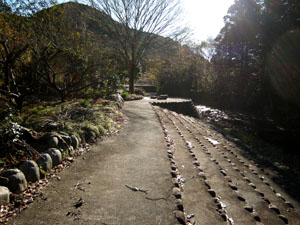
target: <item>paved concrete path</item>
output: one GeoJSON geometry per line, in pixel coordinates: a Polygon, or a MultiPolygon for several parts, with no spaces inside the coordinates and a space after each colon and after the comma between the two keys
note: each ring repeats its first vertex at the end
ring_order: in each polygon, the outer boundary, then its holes
{"type": "Polygon", "coordinates": [[[111,224],[135,224],[139,225],[146,224],[176,224],[177,222],[173,215],[175,207],[174,198],[171,194],[173,187],[170,174],[170,164],[166,152],[166,145],[161,127],[148,101],[139,101],[125,102],[124,111],[129,120],[119,135],[106,139],[93,147],[89,153],[84,154],[85,160],[81,157],[74,162],[70,168],[64,170],[61,174],[61,181],[53,181],[43,190],[48,199],[35,202],[10,224],[111,224]],[[137,187],[144,190],[148,190],[148,194],[132,191],[124,185],[131,187],[137,187]],[[77,209],[73,206],[81,197],[84,201],[84,205],[77,209]],[[79,189],[74,187],[78,183],[82,183],[79,189]],[[159,200],[156,198],[165,198],[159,200]]]}
{"type": "Polygon", "coordinates": [[[153,225],[171,225],[181,222],[174,217],[185,219],[186,224],[204,224],[208,225],[237,224],[241,225],[258,224],[272,225],[289,224],[300,225],[300,205],[275,181],[278,174],[261,164],[261,160],[254,155],[242,149],[227,139],[207,124],[199,120],[178,114],[156,106],[152,108],[147,99],[139,101],[126,102],[124,112],[129,121],[119,135],[106,139],[93,147],[90,152],[75,161],[73,165],[61,173],[61,181],[52,181],[44,190],[47,200],[41,199],[33,204],[13,221],[9,222],[13,224],[66,224],[153,225]],[[85,203],[77,208],[73,207],[80,198],[85,203]],[[139,188],[143,191],[132,191],[134,187],[139,188]]]}

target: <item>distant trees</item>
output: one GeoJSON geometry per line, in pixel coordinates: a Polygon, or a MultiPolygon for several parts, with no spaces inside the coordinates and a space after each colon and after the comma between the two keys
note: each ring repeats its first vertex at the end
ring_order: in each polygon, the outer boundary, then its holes
{"type": "Polygon", "coordinates": [[[185,45],[179,45],[177,51],[171,55],[158,59],[156,63],[159,69],[156,69],[156,76],[158,89],[160,93],[168,94],[171,96],[184,97],[188,98],[197,97],[199,94],[211,91],[212,86],[214,79],[210,62],[203,57],[202,47],[204,46],[198,45],[191,46],[185,45]]]}
{"type": "Polygon", "coordinates": [[[96,87],[101,84],[104,77],[99,77],[99,51],[101,51],[98,44],[95,48],[86,36],[77,31],[68,20],[67,16],[61,6],[57,6],[55,1],[49,0],[41,0],[33,3],[26,0],[19,0],[14,2],[8,1],[1,5],[0,20],[0,91],[2,100],[5,100],[17,109],[21,110],[25,99],[30,96],[39,97],[44,97],[40,94],[46,89],[50,90],[52,96],[58,96],[63,102],[68,98],[79,94],[91,87],[96,87]]]}
{"type": "Polygon", "coordinates": [[[300,107],[300,54],[299,50],[300,30],[300,2],[293,0],[236,0],[234,5],[230,7],[227,16],[224,17],[225,25],[216,39],[216,48],[212,60],[217,77],[216,82],[215,95],[219,103],[228,108],[259,111],[262,112],[287,109],[291,107],[295,109],[300,107]]]}
{"type": "Polygon", "coordinates": [[[91,0],[91,5],[104,12],[104,13],[109,16],[100,18],[102,23],[108,34],[112,37],[115,42],[113,47],[120,57],[127,69],[129,80],[129,89],[130,93],[134,93],[134,83],[138,71],[137,69],[139,64],[143,58],[148,52],[150,46],[156,38],[157,39],[159,34],[163,34],[167,32],[173,32],[180,13],[180,6],[178,0],[138,0],[134,1],[130,0],[91,0]]]}
{"type": "Polygon", "coordinates": [[[24,98],[30,93],[33,92],[36,86],[36,82],[38,78],[33,76],[31,64],[34,44],[32,41],[36,31],[34,28],[36,21],[29,18],[36,13],[36,12],[44,7],[48,7],[54,4],[55,2],[46,0],[33,3],[26,0],[19,0],[17,1],[1,1],[2,4],[0,16],[0,71],[1,81],[0,89],[1,95],[5,96],[8,101],[14,105],[20,110],[22,106],[24,98]]]}
{"type": "Polygon", "coordinates": [[[179,53],[172,56],[159,59],[156,65],[158,85],[161,91],[173,95],[185,97],[191,97],[205,104],[211,104],[219,107],[236,110],[251,111],[256,113],[272,115],[286,121],[295,126],[293,121],[300,120],[300,41],[300,2],[293,0],[236,0],[234,4],[230,7],[227,14],[224,18],[225,25],[220,32],[216,39],[196,45],[183,46],[178,45],[179,53]]]}
{"type": "Polygon", "coordinates": [[[70,19],[61,6],[56,6],[42,11],[34,15],[31,19],[35,19],[41,21],[38,25],[36,33],[36,37],[33,52],[33,56],[38,62],[37,72],[41,75],[41,82],[48,87],[56,92],[62,101],[64,101],[69,97],[77,95],[91,86],[96,85],[99,81],[96,74],[96,64],[92,59],[94,49],[87,39],[85,35],[78,32],[72,27],[68,21],[70,19]]]}
{"type": "Polygon", "coordinates": [[[261,6],[254,1],[250,0],[243,1],[238,1],[228,10],[228,14],[224,17],[225,25],[216,40],[217,44],[215,53],[212,59],[213,60],[218,77],[216,85],[218,93],[223,102],[233,107],[242,108],[247,108],[255,102],[260,93],[261,88],[257,86],[259,77],[258,75],[261,71],[261,53],[258,49],[261,42],[261,30],[259,21],[261,12],[261,6]],[[227,103],[225,99],[229,101],[227,103]]]}

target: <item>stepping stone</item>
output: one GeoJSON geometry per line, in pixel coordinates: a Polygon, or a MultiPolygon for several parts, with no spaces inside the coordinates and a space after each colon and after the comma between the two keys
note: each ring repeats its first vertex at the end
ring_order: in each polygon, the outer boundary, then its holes
{"type": "Polygon", "coordinates": [[[240,171],[237,167],[233,167],[234,170],[238,172],[240,171]]]}
{"type": "Polygon", "coordinates": [[[233,183],[229,182],[228,184],[231,189],[234,190],[238,190],[237,185],[236,187],[233,183]]]}
{"type": "Polygon", "coordinates": [[[227,207],[226,204],[222,203],[224,202],[218,201],[217,204],[218,209],[225,209],[227,207]]]}
{"type": "Polygon", "coordinates": [[[259,189],[255,189],[255,190],[260,196],[264,197],[264,193],[259,189]]]}
{"type": "Polygon", "coordinates": [[[248,179],[250,178],[245,177],[243,179],[249,183],[250,183],[252,182],[248,179]]]}
{"type": "Polygon", "coordinates": [[[225,170],[220,170],[221,173],[225,176],[227,176],[227,174],[225,170]]]}
{"type": "Polygon", "coordinates": [[[176,199],[175,202],[176,205],[179,210],[182,211],[184,210],[183,203],[181,199],[176,199]]]}
{"type": "Polygon", "coordinates": [[[212,189],[208,189],[209,194],[213,197],[216,197],[216,194],[214,190],[212,189]]]}
{"type": "Polygon", "coordinates": [[[200,162],[198,161],[194,161],[193,164],[197,166],[200,166],[200,162]]]}
{"type": "Polygon", "coordinates": [[[175,187],[179,188],[179,183],[177,179],[176,178],[172,178],[172,181],[175,187]]]}
{"type": "Polygon", "coordinates": [[[186,220],[185,216],[183,212],[178,210],[176,210],[173,212],[175,217],[178,221],[180,224],[186,224],[186,220]]]}
{"type": "Polygon", "coordinates": [[[255,189],[256,189],[256,188],[255,184],[251,183],[249,183],[249,186],[255,189]]]}
{"type": "Polygon", "coordinates": [[[293,204],[291,202],[287,201],[285,201],[285,205],[286,203],[290,208],[294,208],[293,204]]]}
{"type": "Polygon", "coordinates": [[[217,160],[213,157],[210,157],[209,159],[214,162],[217,160]]]}
{"type": "Polygon", "coordinates": [[[204,180],[208,179],[207,178],[204,172],[201,172],[197,174],[204,180]]]}
{"type": "Polygon", "coordinates": [[[278,207],[273,204],[271,204],[270,203],[269,208],[278,214],[280,214],[280,209],[279,211],[278,207]]]}
{"type": "Polygon", "coordinates": [[[285,216],[280,214],[280,215],[277,216],[286,224],[288,224],[288,220],[285,216]]]}
{"type": "Polygon", "coordinates": [[[255,211],[251,213],[253,217],[256,221],[261,222],[261,219],[257,212],[256,213],[255,211]]]}
{"type": "Polygon", "coordinates": [[[176,163],[172,158],[170,161],[171,164],[176,165],[176,163]]]}
{"type": "Polygon", "coordinates": [[[174,152],[170,150],[168,150],[167,153],[173,155],[174,152]]]}
{"type": "Polygon", "coordinates": [[[245,198],[238,194],[237,197],[239,200],[245,202],[246,201],[245,198]]]}
{"type": "Polygon", "coordinates": [[[203,168],[200,166],[197,167],[197,168],[199,172],[204,172],[203,168]]]}
{"type": "Polygon", "coordinates": [[[174,187],[172,191],[173,195],[178,199],[181,198],[181,192],[179,188],[175,187],[174,187]]]}
{"type": "Polygon", "coordinates": [[[263,200],[269,204],[271,203],[269,199],[267,198],[262,198],[263,200]]]}
{"type": "Polygon", "coordinates": [[[168,154],[168,158],[171,159],[173,159],[173,157],[174,159],[173,154],[168,154]]]}
{"type": "Polygon", "coordinates": [[[206,180],[205,179],[204,184],[209,188],[207,189],[211,189],[210,183],[206,180]]]}
{"type": "Polygon", "coordinates": [[[285,199],[280,193],[276,193],[276,196],[284,201],[285,201],[285,199]]]}
{"type": "Polygon", "coordinates": [[[177,170],[177,166],[173,165],[171,166],[171,170],[176,171],[177,170]]]}
{"type": "Polygon", "coordinates": [[[244,207],[245,211],[246,209],[247,211],[252,213],[253,211],[253,207],[252,206],[248,206],[248,205],[244,207]]]}
{"type": "Polygon", "coordinates": [[[226,214],[227,213],[222,212],[221,214],[220,212],[220,216],[224,219],[222,220],[227,221],[228,217],[226,214]]]}
{"type": "Polygon", "coordinates": [[[177,172],[171,171],[171,176],[174,178],[178,177],[177,176],[177,172]]]}

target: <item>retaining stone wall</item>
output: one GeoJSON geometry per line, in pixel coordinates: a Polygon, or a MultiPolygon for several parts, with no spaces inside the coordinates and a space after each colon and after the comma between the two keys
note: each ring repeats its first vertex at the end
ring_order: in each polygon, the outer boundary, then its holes
{"type": "Polygon", "coordinates": [[[187,101],[173,102],[153,102],[150,104],[157,106],[162,107],[160,108],[165,108],[169,110],[174,111],[181,114],[197,118],[200,118],[198,111],[191,100],[187,101]]]}

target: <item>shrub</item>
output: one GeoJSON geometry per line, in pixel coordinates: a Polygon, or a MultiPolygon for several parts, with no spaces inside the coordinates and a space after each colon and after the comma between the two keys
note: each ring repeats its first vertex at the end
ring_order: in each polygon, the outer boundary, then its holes
{"type": "Polygon", "coordinates": [[[120,95],[124,98],[122,99],[127,99],[129,94],[129,93],[125,91],[120,95]]]}
{"type": "Polygon", "coordinates": [[[89,106],[89,101],[86,99],[84,99],[79,103],[81,107],[86,108],[89,106]]]}
{"type": "Polygon", "coordinates": [[[135,93],[136,95],[140,95],[145,96],[146,93],[144,89],[142,88],[135,88],[135,93]]]}

